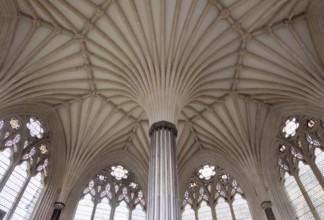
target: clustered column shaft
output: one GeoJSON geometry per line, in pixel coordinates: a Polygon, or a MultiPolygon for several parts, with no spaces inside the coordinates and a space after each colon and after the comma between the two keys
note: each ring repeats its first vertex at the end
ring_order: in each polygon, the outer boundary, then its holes
{"type": "Polygon", "coordinates": [[[149,133],[151,138],[151,149],[149,169],[148,194],[148,206],[147,219],[152,220],[180,220],[179,194],[178,189],[178,178],[176,158],[176,141],[177,130],[174,124],[165,121],[161,121],[153,124],[150,129],[149,133]]]}

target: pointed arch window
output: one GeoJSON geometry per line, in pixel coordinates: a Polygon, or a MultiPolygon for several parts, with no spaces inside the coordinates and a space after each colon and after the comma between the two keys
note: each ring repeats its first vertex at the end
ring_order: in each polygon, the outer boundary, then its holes
{"type": "Polygon", "coordinates": [[[40,194],[47,176],[48,156],[48,141],[47,134],[43,125],[37,118],[28,116],[12,116],[12,117],[0,119],[0,210],[5,213],[4,219],[30,219],[32,213],[40,194]]]}
{"type": "Polygon", "coordinates": [[[280,177],[280,179],[297,217],[305,219],[324,219],[324,180],[323,176],[324,172],[324,121],[317,117],[306,115],[297,115],[286,118],[283,123],[281,130],[278,135],[277,142],[278,149],[277,152],[277,159],[280,177]]]}
{"type": "Polygon", "coordinates": [[[128,171],[128,169],[121,165],[115,165],[106,168],[97,173],[89,182],[82,194],[81,199],[78,204],[75,216],[74,217],[75,220],[91,220],[95,219],[106,220],[130,220],[128,219],[137,220],[145,220],[146,216],[145,209],[145,202],[142,189],[136,181],[134,174],[128,171]]]}
{"type": "Polygon", "coordinates": [[[237,181],[222,168],[209,164],[205,164],[192,175],[187,184],[182,205],[182,219],[201,220],[213,219],[222,220],[234,219],[239,220],[245,220],[252,219],[250,214],[248,205],[243,192],[237,181]]]}

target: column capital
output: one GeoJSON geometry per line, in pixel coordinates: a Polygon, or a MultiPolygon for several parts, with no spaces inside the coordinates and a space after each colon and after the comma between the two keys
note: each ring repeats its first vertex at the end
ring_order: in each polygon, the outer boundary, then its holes
{"type": "Polygon", "coordinates": [[[261,207],[264,209],[271,208],[272,206],[272,205],[271,201],[265,201],[261,203],[261,207]]]}
{"type": "Polygon", "coordinates": [[[261,206],[264,210],[268,220],[276,220],[276,219],[273,212],[271,206],[272,208],[272,204],[271,201],[265,201],[261,203],[261,206]]]}
{"type": "Polygon", "coordinates": [[[62,202],[55,202],[54,204],[54,208],[60,210],[62,210],[65,206],[66,205],[62,202]]]}
{"type": "Polygon", "coordinates": [[[149,136],[152,136],[153,132],[157,130],[165,129],[170,130],[176,137],[177,135],[177,130],[176,126],[172,123],[167,121],[161,121],[157,122],[151,125],[149,132],[149,136]]]}

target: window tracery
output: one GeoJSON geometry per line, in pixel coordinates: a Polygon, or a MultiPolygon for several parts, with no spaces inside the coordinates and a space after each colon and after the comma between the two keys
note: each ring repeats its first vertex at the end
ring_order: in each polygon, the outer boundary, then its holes
{"type": "Polygon", "coordinates": [[[324,219],[324,180],[323,176],[324,172],[324,137],[324,125],[323,120],[315,116],[301,115],[286,118],[286,122],[281,126],[283,127],[277,138],[277,144],[278,148],[277,153],[280,178],[289,199],[297,217],[299,218],[314,219],[324,219]],[[285,129],[289,123],[291,124],[289,132],[290,135],[287,135],[287,129],[285,129]]]}
{"type": "Polygon", "coordinates": [[[83,219],[132,219],[136,220],[145,219],[145,201],[143,193],[139,185],[136,181],[133,173],[129,172],[129,170],[121,165],[113,165],[102,170],[95,175],[89,182],[82,194],[82,197],[78,205],[74,219],[76,220],[83,219]]]}
{"type": "Polygon", "coordinates": [[[213,165],[206,164],[196,171],[189,180],[184,194],[184,198],[182,204],[182,219],[194,219],[196,220],[205,219],[209,220],[217,218],[219,220],[226,219],[246,220],[251,218],[248,205],[243,192],[241,188],[237,182],[228,172],[221,168],[213,165]]]}
{"type": "Polygon", "coordinates": [[[32,213],[41,191],[47,176],[48,156],[48,141],[44,126],[38,119],[28,116],[12,116],[12,117],[0,119],[0,209],[6,213],[4,220],[5,219],[29,219],[32,213]]]}

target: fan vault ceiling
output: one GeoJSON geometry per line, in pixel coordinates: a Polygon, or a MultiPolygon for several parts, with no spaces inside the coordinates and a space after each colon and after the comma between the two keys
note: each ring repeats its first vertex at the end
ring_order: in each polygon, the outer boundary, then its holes
{"type": "MultiPolygon", "coordinates": [[[[59,0],[16,0],[18,15],[11,20],[17,23],[14,37],[6,37],[12,40],[10,48],[0,45],[5,56],[0,58],[0,100],[2,107],[25,103],[46,105],[55,110],[60,117],[64,136],[66,158],[64,175],[69,177],[64,183],[67,189],[72,189],[78,177],[73,173],[81,173],[99,157],[120,151],[132,155],[147,168],[150,143],[148,133],[149,125],[160,120],[167,120],[177,124],[179,132],[177,140],[179,170],[201,150],[213,152],[228,160],[234,161],[241,167],[257,167],[261,158],[261,143],[264,126],[271,108],[279,104],[294,102],[309,103],[317,105],[323,102],[323,67],[312,40],[307,21],[308,0],[279,1],[241,0],[162,0],[158,1],[148,0],[59,0]]],[[[15,10],[7,6],[1,14],[15,10]]]]}

